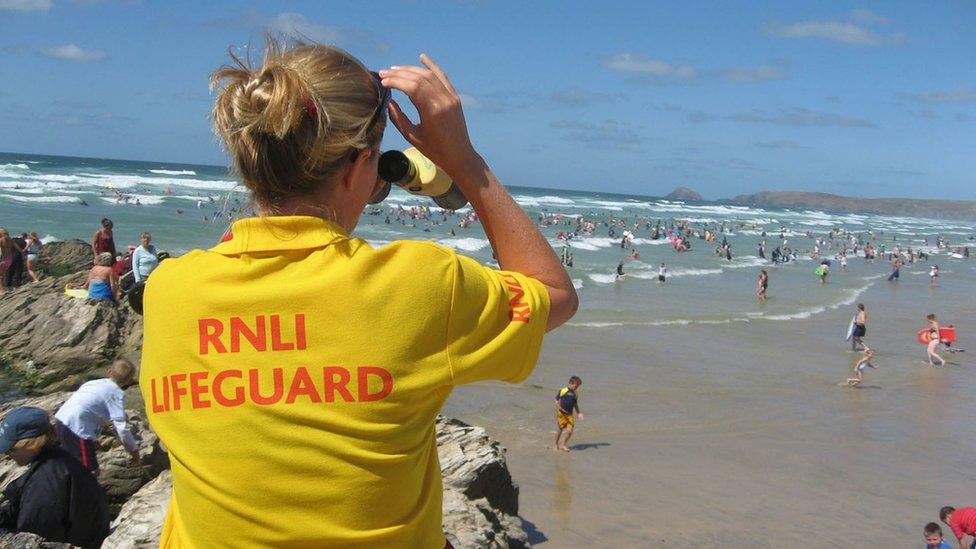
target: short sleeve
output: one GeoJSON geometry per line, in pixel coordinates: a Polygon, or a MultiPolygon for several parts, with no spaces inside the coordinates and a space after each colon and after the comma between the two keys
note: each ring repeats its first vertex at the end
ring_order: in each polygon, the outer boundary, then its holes
{"type": "Polygon", "coordinates": [[[461,384],[493,379],[517,383],[528,377],[537,360],[546,328],[550,305],[548,291],[540,282],[519,273],[489,269],[467,257],[455,255],[455,270],[447,334],[447,350],[453,384],[461,384]]]}

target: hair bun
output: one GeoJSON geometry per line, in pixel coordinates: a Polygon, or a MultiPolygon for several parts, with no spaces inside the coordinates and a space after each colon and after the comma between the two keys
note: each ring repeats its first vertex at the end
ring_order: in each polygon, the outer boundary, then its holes
{"type": "Polygon", "coordinates": [[[301,78],[295,71],[280,64],[263,68],[259,74],[251,73],[248,79],[240,81],[232,100],[233,114],[241,128],[258,132],[272,134],[281,139],[300,123],[304,112],[303,104],[298,98],[307,96],[308,92],[301,78]]]}

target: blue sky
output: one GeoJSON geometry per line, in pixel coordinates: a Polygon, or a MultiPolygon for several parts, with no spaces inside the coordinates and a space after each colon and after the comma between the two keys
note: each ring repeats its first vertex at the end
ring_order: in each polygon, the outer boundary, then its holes
{"type": "MultiPolygon", "coordinates": [[[[810,190],[862,196],[918,196],[976,199],[976,4],[970,2],[769,3],[765,2],[501,2],[493,1],[305,2],[46,0],[0,0],[0,151],[210,164],[227,163],[209,128],[208,75],[224,61],[227,47],[260,46],[263,31],[293,31],[346,48],[373,68],[412,63],[424,51],[441,63],[461,93],[474,142],[506,184],[659,195],[681,184],[713,199],[762,190],[810,190]]],[[[404,142],[391,126],[383,146],[400,148],[404,142]]]]}

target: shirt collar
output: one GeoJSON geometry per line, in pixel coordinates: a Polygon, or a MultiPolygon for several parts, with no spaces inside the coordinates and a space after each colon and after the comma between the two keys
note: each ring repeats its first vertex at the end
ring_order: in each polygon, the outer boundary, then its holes
{"type": "Polygon", "coordinates": [[[250,252],[320,248],[339,241],[350,239],[346,231],[336,224],[317,217],[303,216],[271,216],[246,218],[234,222],[229,231],[222,237],[220,243],[209,250],[225,255],[233,255],[250,252]]]}

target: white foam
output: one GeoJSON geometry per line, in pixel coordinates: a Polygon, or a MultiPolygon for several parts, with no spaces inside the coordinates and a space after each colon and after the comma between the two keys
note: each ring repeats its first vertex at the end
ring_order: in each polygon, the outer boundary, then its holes
{"type": "Polygon", "coordinates": [[[467,251],[471,252],[481,250],[489,245],[489,241],[486,239],[473,238],[468,237],[464,238],[451,238],[438,240],[438,243],[459,250],[467,251]]]}
{"type": "Polygon", "coordinates": [[[155,174],[170,175],[197,175],[196,171],[188,170],[171,170],[159,169],[157,170],[147,170],[150,172],[155,174]]]}
{"type": "Polygon", "coordinates": [[[724,271],[721,269],[680,269],[669,270],[668,276],[671,277],[696,276],[706,276],[711,275],[720,274],[724,271]]]}
{"type": "Polygon", "coordinates": [[[78,203],[79,201],[78,197],[68,196],[24,196],[5,194],[0,194],[0,198],[5,198],[19,202],[30,203],[78,203]]]}
{"type": "Polygon", "coordinates": [[[572,281],[573,285],[576,290],[582,290],[583,288],[583,280],[579,278],[573,278],[572,281]]]}
{"type": "Polygon", "coordinates": [[[591,280],[600,284],[611,284],[616,282],[617,278],[617,274],[606,274],[594,273],[588,275],[591,280]]]}
{"type": "Polygon", "coordinates": [[[22,170],[28,170],[31,168],[27,164],[21,163],[16,163],[14,164],[0,164],[0,171],[9,169],[22,170]]]}
{"type": "Polygon", "coordinates": [[[730,264],[723,265],[724,268],[732,269],[756,267],[769,265],[771,261],[756,257],[747,257],[741,258],[733,257],[733,262],[730,264]]]}
{"type": "Polygon", "coordinates": [[[799,311],[799,312],[790,314],[770,315],[765,315],[759,318],[769,320],[785,320],[806,319],[812,316],[826,311],[826,307],[819,306],[799,311]]]}
{"type": "Polygon", "coordinates": [[[111,204],[119,205],[136,206],[135,201],[139,199],[139,205],[161,205],[167,197],[166,196],[144,195],[125,195],[128,197],[128,201],[122,200],[118,200],[114,197],[99,197],[101,200],[111,204]]]}

